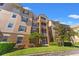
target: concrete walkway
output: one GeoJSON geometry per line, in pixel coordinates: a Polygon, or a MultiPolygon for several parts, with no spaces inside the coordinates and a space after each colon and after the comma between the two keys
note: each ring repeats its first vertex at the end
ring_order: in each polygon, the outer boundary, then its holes
{"type": "Polygon", "coordinates": [[[71,54],[73,55],[68,55],[71,56],[79,56],[79,54],[71,54]]]}
{"type": "Polygon", "coordinates": [[[79,56],[79,50],[72,50],[70,51],[57,52],[53,52],[43,53],[34,54],[28,55],[29,56],[79,56]]]}

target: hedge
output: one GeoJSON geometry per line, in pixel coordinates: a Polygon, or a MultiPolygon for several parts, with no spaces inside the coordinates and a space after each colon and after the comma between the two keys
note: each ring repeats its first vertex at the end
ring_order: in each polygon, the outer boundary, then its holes
{"type": "Polygon", "coordinates": [[[58,46],[57,42],[50,42],[49,44],[52,46],[58,46]]]}
{"type": "Polygon", "coordinates": [[[0,42],[0,55],[1,55],[8,52],[12,50],[15,45],[15,43],[5,42],[0,42]]]}
{"type": "Polygon", "coordinates": [[[70,42],[64,42],[64,46],[72,46],[74,45],[70,42]]]}

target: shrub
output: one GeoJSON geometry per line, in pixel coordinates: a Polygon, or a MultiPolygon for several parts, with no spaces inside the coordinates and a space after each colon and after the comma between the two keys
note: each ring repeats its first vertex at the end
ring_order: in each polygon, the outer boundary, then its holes
{"type": "Polygon", "coordinates": [[[15,44],[16,43],[4,42],[0,42],[0,55],[1,55],[8,52],[12,50],[15,44]]]}
{"type": "Polygon", "coordinates": [[[40,44],[39,47],[48,47],[50,45],[48,44],[40,44]]]}
{"type": "Polygon", "coordinates": [[[50,42],[51,47],[52,45],[57,46],[57,43],[55,42],[50,42]]]}

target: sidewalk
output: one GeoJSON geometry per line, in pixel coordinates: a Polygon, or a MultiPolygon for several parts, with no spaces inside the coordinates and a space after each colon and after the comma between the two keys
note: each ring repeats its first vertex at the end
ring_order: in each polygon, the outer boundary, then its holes
{"type": "Polygon", "coordinates": [[[79,54],[71,54],[73,55],[68,55],[71,56],[79,56],[79,54]]]}
{"type": "Polygon", "coordinates": [[[69,51],[64,51],[58,52],[54,52],[42,53],[35,54],[31,54],[28,56],[79,56],[79,50],[73,50],[69,51]]]}

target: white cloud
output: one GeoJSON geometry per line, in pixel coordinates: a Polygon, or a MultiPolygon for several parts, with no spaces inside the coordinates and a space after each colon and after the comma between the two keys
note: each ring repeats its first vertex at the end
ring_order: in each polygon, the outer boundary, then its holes
{"type": "Polygon", "coordinates": [[[73,14],[67,16],[74,19],[79,19],[79,15],[73,14]]]}
{"type": "Polygon", "coordinates": [[[54,19],[54,21],[59,21],[59,23],[64,24],[70,25],[74,23],[71,21],[66,21],[58,19],[54,19]]]}
{"type": "Polygon", "coordinates": [[[23,7],[23,8],[29,10],[33,10],[31,8],[27,7],[23,7]]]}
{"type": "Polygon", "coordinates": [[[59,23],[63,24],[67,24],[68,23],[62,22],[59,23]]]}
{"type": "Polygon", "coordinates": [[[63,24],[72,25],[74,23],[72,21],[68,21],[66,22],[62,21],[59,23],[63,24]]]}
{"type": "Polygon", "coordinates": [[[60,21],[58,19],[54,19],[54,21],[60,21]]]}

